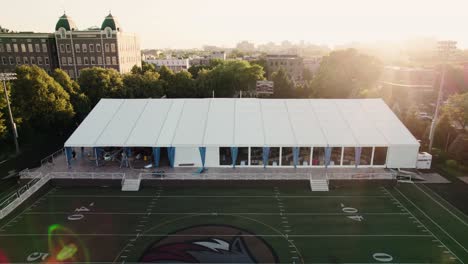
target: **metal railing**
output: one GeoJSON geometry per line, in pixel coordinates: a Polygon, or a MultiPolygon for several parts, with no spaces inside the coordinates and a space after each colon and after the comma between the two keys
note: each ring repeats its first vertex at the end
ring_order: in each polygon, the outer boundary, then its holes
{"type": "Polygon", "coordinates": [[[41,167],[44,166],[52,166],[56,163],[55,162],[60,155],[63,155],[65,158],[64,152],[64,148],[62,148],[44,158],[41,161],[41,167]]]}
{"type": "Polygon", "coordinates": [[[375,173],[365,172],[363,173],[327,173],[327,179],[330,180],[391,180],[396,179],[396,175],[393,173],[385,172],[379,173],[375,173]]]}
{"type": "Polygon", "coordinates": [[[125,173],[121,173],[99,172],[51,172],[49,174],[52,180],[53,179],[93,179],[91,180],[100,179],[124,180],[123,179],[125,178],[125,173]]]}
{"type": "Polygon", "coordinates": [[[158,173],[140,173],[137,179],[167,180],[322,180],[326,179],[327,183],[331,180],[358,180],[362,179],[373,180],[390,180],[395,179],[396,176],[392,173],[320,173],[316,174],[312,173],[248,173],[244,172],[234,173],[204,173],[200,174],[196,173],[170,173],[160,172],[158,173]]]}
{"type": "Polygon", "coordinates": [[[27,183],[8,195],[0,201],[0,219],[4,218],[4,217],[10,213],[17,207],[48,182],[50,178],[48,174],[44,176],[40,173],[39,173],[28,182],[27,183]]]}
{"type": "Polygon", "coordinates": [[[310,173],[281,174],[275,173],[248,173],[244,172],[234,173],[204,173],[200,174],[196,173],[165,173],[162,172],[158,173],[139,173],[139,179],[169,180],[308,180],[310,176],[310,173]]]}

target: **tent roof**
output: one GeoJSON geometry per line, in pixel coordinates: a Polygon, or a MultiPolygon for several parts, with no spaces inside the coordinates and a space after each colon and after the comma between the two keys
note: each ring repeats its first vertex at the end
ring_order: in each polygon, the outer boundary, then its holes
{"type": "Polygon", "coordinates": [[[103,99],[99,102],[64,144],[69,147],[102,147],[106,146],[127,147],[144,146],[148,147],[189,146],[343,146],[380,146],[403,145],[420,145],[413,136],[381,99],[263,99],[247,98],[243,99],[225,98],[206,98],[204,99],[103,99]]]}

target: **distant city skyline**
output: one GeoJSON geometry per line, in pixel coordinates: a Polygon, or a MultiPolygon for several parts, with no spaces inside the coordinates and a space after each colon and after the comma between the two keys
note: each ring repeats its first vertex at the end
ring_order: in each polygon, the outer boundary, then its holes
{"type": "Polygon", "coordinates": [[[83,29],[100,24],[109,11],[118,18],[124,31],[139,33],[142,48],[200,48],[204,45],[213,45],[229,48],[244,40],[257,44],[264,44],[271,41],[278,43],[287,40],[295,43],[303,41],[319,45],[335,46],[355,42],[400,41],[416,37],[434,37],[440,39],[449,39],[457,41],[459,48],[468,48],[468,34],[466,28],[466,2],[459,0],[414,0],[408,1],[402,0],[384,1],[362,0],[347,1],[333,0],[292,0],[288,1],[264,0],[245,0],[227,1],[205,0],[176,0],[172,1],[152,0],[131,1],[115,0],[94,1],[88,0],[77,1],[55,0],[32,1],[32,0],[4,3],[0,25],[13,31],[52,32],[59,16],[65,12],[74,19],[79,29],[83,29]]]}

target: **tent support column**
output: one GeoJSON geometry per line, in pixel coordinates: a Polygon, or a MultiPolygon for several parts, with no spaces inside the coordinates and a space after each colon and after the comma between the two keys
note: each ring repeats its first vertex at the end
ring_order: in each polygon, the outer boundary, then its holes
{"type": "Polygon", "coordinates": [[[72,152],[72,148],[70,147],[65,147],[65,152],[66,158],[68,169],[71,169],[72,152]]]}
{"type": "Polygon", "coordinates": [[[329,146],[325,147],[325,166],[327,169],[330,163],[331,157],[332,147],[327,147],[329,146]]]}
{"type": "Polygon", "coordinates": [[[299,157],[300,148],[298,147],[294,147],[292,148],[293,152],[293,158],[294,168],[297,168],[299,157]]]}
{"type": "Polygon", "coordinates": [[[98,157],[99,157],[98,151],[98,147],[94,147],[95,162],[97,168],[99,165],[98,157]]]}
{"type": "Polygon", "coordinates": [[[175,154],[175,149],[176,151],[175,147],[169,147],[167,148],[169,163],[170,163],[170,167],[173,168],[174,168],[175,154]]]}
{"type": "Polygon", "coordinates": [[[205,165],[206,151],[206,147],[199,147],[199,151],[201,160],[202,167],[200,172],[203,172],[205,169],[205,165]]]}
{"type": "Polygon", "coordinates": [[[361,155],[362,151],[362,147],[355,147],[355,167],[357,168],[360,164],[361,155]]]}
{"type": "Polygon", "coordinates": [[[263,164],[265,169],[267,165],[268,164],[269,156],[270,148],[268,147],[263,147],[263,164]]]}
{"type": "Polygon", "coordinates": [[[152,149],[153,153],[154,167],[159,167],[160,157],[160,147],[153,147],[152,149]]]}
{"type": "Polygon", "coordinates": [[[232,164],[233,168],[235,168],[237,161],[238,151],[238,147],[231,147],[232,164]]]}

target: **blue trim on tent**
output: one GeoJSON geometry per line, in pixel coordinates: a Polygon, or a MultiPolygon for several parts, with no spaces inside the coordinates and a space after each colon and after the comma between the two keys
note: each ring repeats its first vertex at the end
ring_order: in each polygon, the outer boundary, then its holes
{"type": "Polygon", "coordinates": [[[357,168],[360,164],[360,160],[362,151],[362,148],[360,147],[356,147],[355,150],[355,165],[357,168]]]}
{"type": "Polygon", "coordinates": [[[167,148],[169,163],[170,163],[170,167],[174,168],[175,156],[175,147],[169,147],[167,148]]]}
{"type": "Polygon", "coordinates": [[[238,151],[238,147],[231,147],[230,150],[231,148],[232,164],[233,168],[235,168],[237,161],[238,151]]]}
{"type": "Polygon", "coordinates": [[[154,167],[159,167],[160,157],[160,147],[153,147],[152,149],[153,153],[154,167]]]}
{"type": "Polygon", "coordinates": [[[68,168],[71,168],[72,152],[72,148],[70,147],[65,147],[65,152],[68,168]]]}
{"type": "Polygon", "coordinates": [[[127,149],[125,150],[127,155],[127,157],[131,157],[132,153],[131,148],[128,147],[124,149],[127,149]]]}
{"type": "Polygon", "coordinates": [[[333,147],[325,147],[325,167],[328,167],[330,163],[332,148],[333,147]]]}
{"type": "Polygon", "coordinates": [[[201,159],[202,169],[206,168],[205,167],[206,150],[206,147],[199,147],[199,150],[201,159]]]}
{"type": "Polygon", "coordinates": [[[294,167],[296,168],[298,164],[299,159],[299,155],[300,149],[299,147],[294,147],[292,148],[293,154],[293,159],[294,167]]]}
{"type": "Polygon", "coordinates": [[[94,147],[93,150],[94,150],[95,160],[96,166],[99,166],[99,157],[98,159],[100,152],[100,151],[98,147],[94,147]]]}
{"type": "Polygon", "coordinates": [[[263,147],[263,163],[265,169],[266,167],[268,162],[270,149],[269,147],[263,147]]]}

